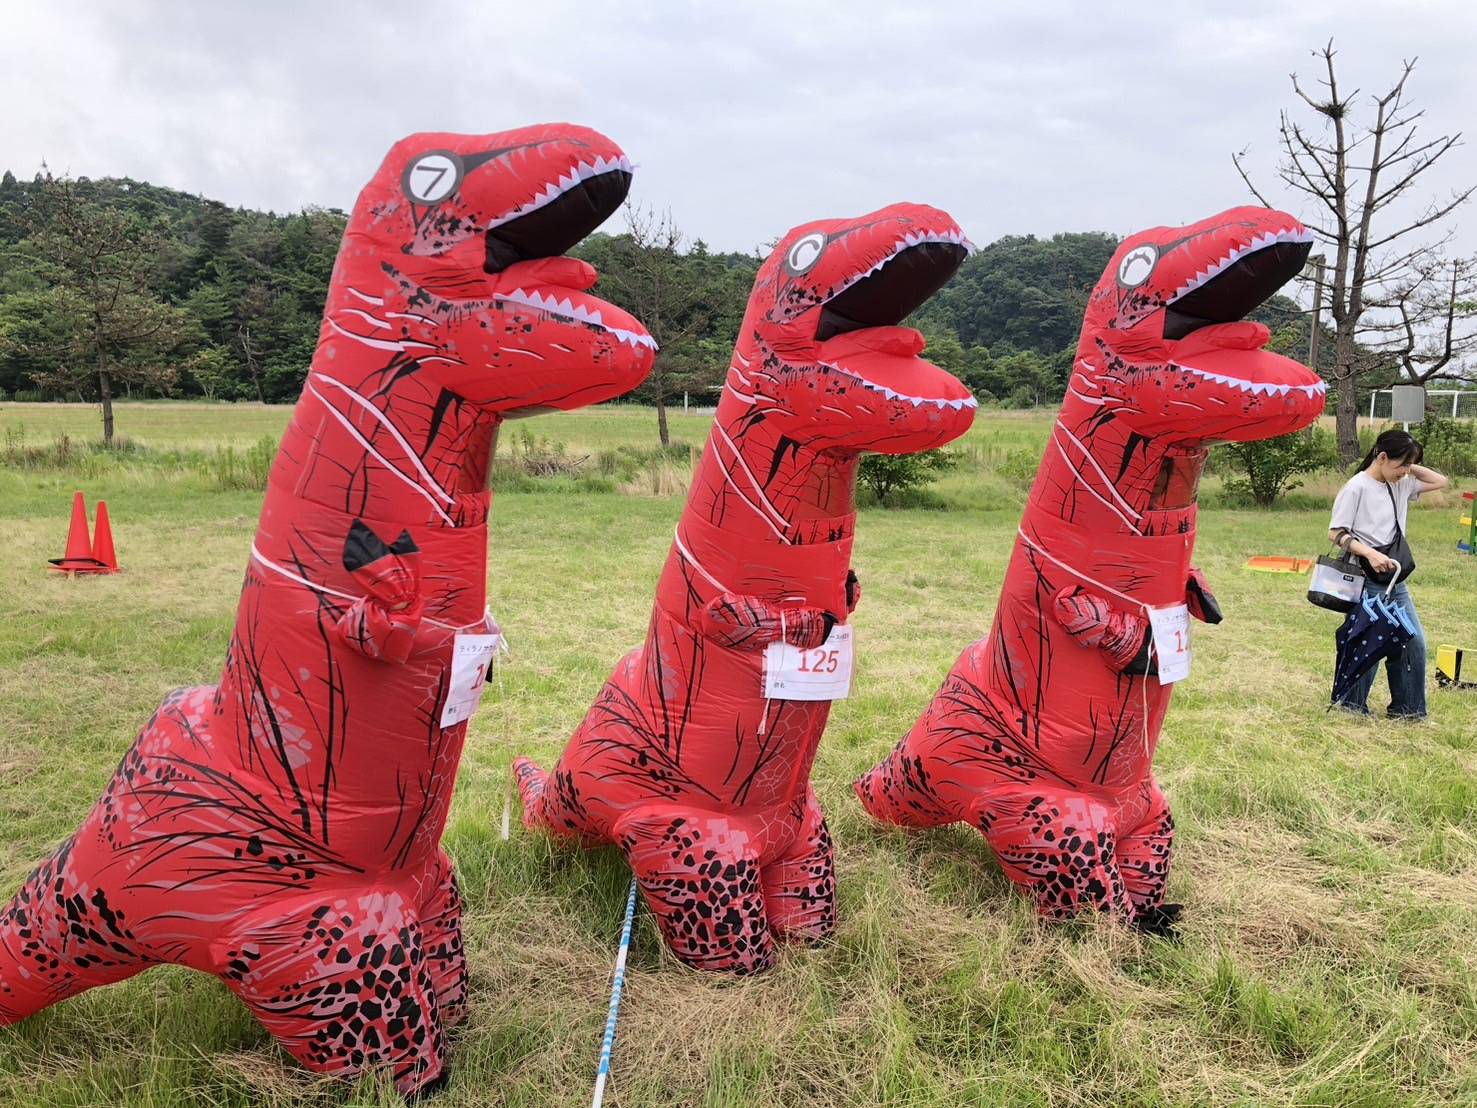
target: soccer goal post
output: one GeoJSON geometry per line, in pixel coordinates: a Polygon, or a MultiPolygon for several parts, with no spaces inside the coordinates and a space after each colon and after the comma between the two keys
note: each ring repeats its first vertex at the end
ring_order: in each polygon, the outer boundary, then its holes
{"type": "MultiPolygon", "coordinates": [[[[1426,408],[1432,415],[1457,419],[1477,419],[1477,389],[1447,389],[1443,390],[1426,390],[1426,408]]],[[[1371,392],[1368,413],[1369,419],[1390,421],[1396,418],[1393,409],[1394,389],[1380,389],[1371,392]]]]}

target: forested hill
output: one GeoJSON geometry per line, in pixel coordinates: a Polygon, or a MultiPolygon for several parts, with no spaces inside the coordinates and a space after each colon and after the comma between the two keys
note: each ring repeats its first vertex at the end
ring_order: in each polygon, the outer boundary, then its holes
{"type": "MultiPolygon", "coordinates": [[[[126,179],[20,180],[7,171],[0,180],[0,396],[94,398],[98,387],[75,323],[82,291],[67,267],[59,207],[46,199],[62,183],[72,190],[71,220],[83,218],[146,253],[138,266],[137,312],[164,322],[143,345],[112,350],[115,393],[295,401],[316,341],[326,288],[346,216],[337,209],[313,208],[286,215],[242,209],[156,185],[126,179]]],[[[1014,405],[1051,402],[1061,396],[1087,295],[1117,245],[1114,236],[1091,232],[1003,238],[982,248],[912,321],[929,336],[931,357],[963,379],[983,398],[1014,405]]],[[[601,270],[603,294],[640,314],[660,286],[661,370],[636,396],[656,402],[683,390],[708,391],[720,384],[759,257],[710,252],[699,239],[667,250],[672,237],[595,234],[576,250],[601,270]]],[[[1269,322],[1285,324],[1284,342],[1292,348],[1302,323],[1289,301],[1269,312],[1269,322]]]]}

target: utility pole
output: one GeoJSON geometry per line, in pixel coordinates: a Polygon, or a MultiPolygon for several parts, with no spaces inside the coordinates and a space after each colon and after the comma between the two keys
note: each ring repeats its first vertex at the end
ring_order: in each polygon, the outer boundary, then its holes
{"type": "MultiPolygon", "coordinates": [[[[1314,287],[1307,365],[1316,374],[1318,370],[1318,362],[1322,300],[1325,274],[1326,257],[1322,252],[1309,257],[1306,267],[1312,269],[1314,277],[1314,287]]],[[[1316,420],[1307,430],[1309,441],[1313,441],[1316,420]]],[[[1344,387],[1354,387],[1352,380],[1344,381],[1344,387]]]]}
{"type": "Polygon", "coordinates": [[[1314,271],[1314,291],[1307,366],[1317,374],[1320,331],[1321,309],[1323,293],[1326,257],[1323,253],[1311,255],[1306,264],[1314,271]]]}

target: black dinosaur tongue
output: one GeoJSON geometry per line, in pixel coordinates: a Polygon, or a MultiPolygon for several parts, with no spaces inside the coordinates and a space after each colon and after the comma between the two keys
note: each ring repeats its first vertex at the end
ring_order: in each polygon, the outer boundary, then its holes
{"type": "Polygon", "coordinates": [[[1247,254],[1206,283],[1167,306],[1164,319],[1164,339],[1180,340],[1202,326],[1240,320],[1274,294],[1303,268],[1311,248],[1311,242],[1280,242],[1247,254]]]}
{"type": "Polygon", "coordinates": [[[868,327],[897,325],[927,300],[952,277],[967,256],[966,247],[955,243],[929,242],[909,247],[895,255],[876,272],[855,283],[823,306],[816,334],[817,341],[824,341],[837,334],[868,327]]]}
{"type": "Polygon", "coordinates": [[[626,198],[631,182],[631,174],[621,170],[612,170],[581,181],[544,206],[487,232],[485,270],[494,274],[515,263],[541,257],[556,257],[562,255],[608,219],[626,198]]]}

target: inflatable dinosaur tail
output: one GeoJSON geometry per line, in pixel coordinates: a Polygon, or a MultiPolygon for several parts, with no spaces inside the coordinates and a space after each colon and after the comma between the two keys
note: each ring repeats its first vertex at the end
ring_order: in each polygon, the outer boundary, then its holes
{"type": "Polygon", "coordinates": [[[527,757],[520,757],[514,760],[513,770],[522,806],[522,822],[529,831],[548,827],[544,813],[544,795],[549,774],[527,757]]]}
{"type": "Polygon", "coordinates": [[[152,963],[136,949],[119,913],[113,912],[100,888],[89,897],[69,879],[67,864],[74,845],[70,839],[53,856],[37,868],[0,915],[0,1025],[8,1025],[89,988],[127,978],[152,963]]]}
{"type": "Polygon", "coordinates": [[[950,823],[958,819],[960,814],[948,810],[933,793],[922,759],[908,754],[911,734],[903,739],[883,761],[853,782],[853,787],[866,811],[877,820],[907,827],[924,828],[950,823]]]}

